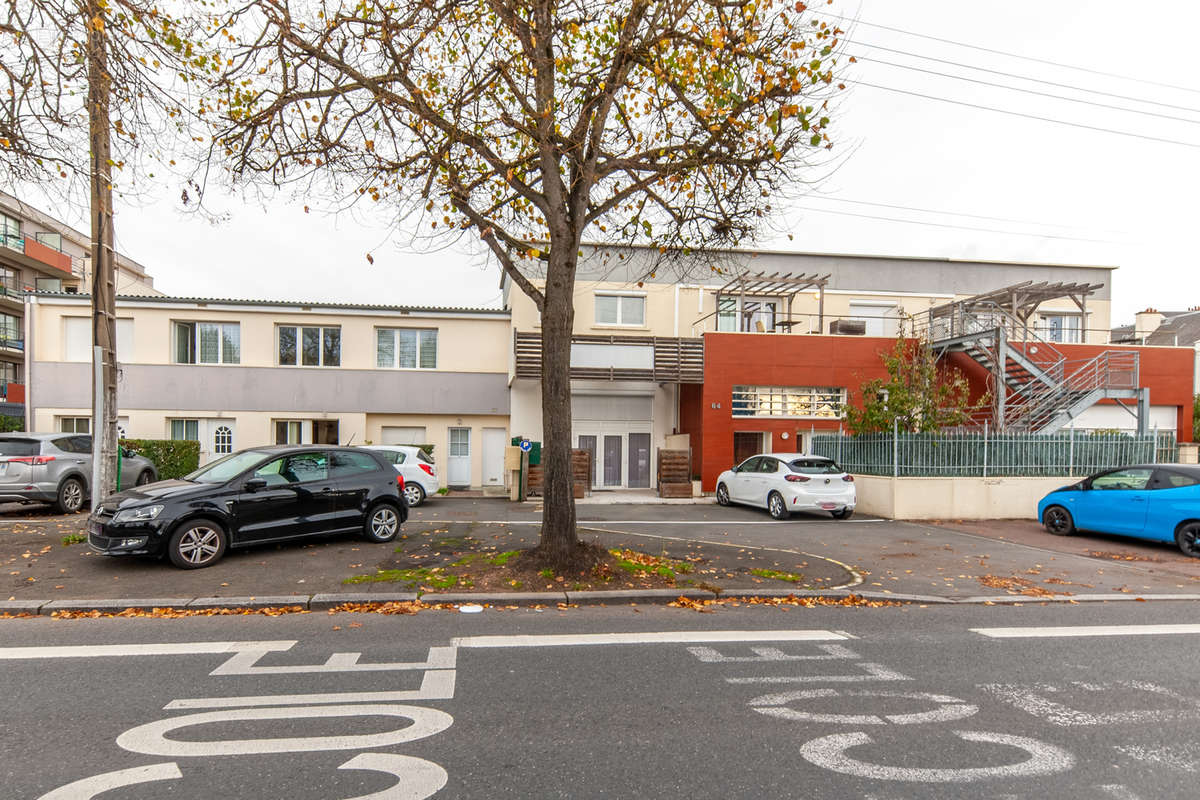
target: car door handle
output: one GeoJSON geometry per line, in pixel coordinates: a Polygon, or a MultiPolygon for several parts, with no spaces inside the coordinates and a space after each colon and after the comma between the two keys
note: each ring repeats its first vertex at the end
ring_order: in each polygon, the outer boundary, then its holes
{"type": "Polygon", "coordinates": [[[332,493],[333,490],[332,487],[327,487],[322,488],[321,493],[332,493]]]}

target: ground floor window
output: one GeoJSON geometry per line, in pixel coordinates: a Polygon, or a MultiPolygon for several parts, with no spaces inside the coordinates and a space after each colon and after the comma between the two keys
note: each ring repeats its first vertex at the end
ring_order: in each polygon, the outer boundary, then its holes
{"type": "Polygon", "coordinates": [[[193,419],[173,419],[171,422],[171,439],[176,440],[182,440],[199,441],[199,420],[193,419]]]}
{"type": "Polygon", "coordinates": [[[90,434],[90,417],[60,417],[58,427],[60,432],[67,433],[86,434],[90,434]]]}
{"type": "Polygon", "coordinates": [[[275,423],[275,445],[298,444],[302,443],[302,422],[297,420],[277,420],[275,423]]]}

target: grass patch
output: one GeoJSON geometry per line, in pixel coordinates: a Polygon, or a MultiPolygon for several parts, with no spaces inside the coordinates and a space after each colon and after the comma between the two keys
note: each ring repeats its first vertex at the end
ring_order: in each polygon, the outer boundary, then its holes
{"type": "Polygon", "coordinates": [[[539,576],[547,580],[552,580],[555,576],[553,570],[549,568],[545,568],[538,572],[539,576]]]}
{"type": "MultiPolygon", "coordinates": [[[[371,575],[359,575],[350,577],[343,580],[343,584],[358,584],[384,582],[407,583],[410,589],[420,585],[435,589],[447,589],[458,585],[460,577],[446,573],[438,568],[416,568],[414,569],[403,569],[381,570],[371,575]]],[[[465,583],[471,585],[468,578],[465,583]]]]}
{"type": "Polygon", "coordinates": [[[770,569],[755,568],[748,571],[752,575],[764,578],[780,580],[795,583],[800,583],[804,581],[804,577],[800,574],[784,572],[770,569]]]}
{"type": "Polygon", "coordinates": [[[503,552],[491,558],[487,559],[487,563],[497,566],[505,566],[509,560],[519,554],[520,550],[513,550],[509,551],[503,552]]]}
{"type": "Polygon", "coordinates": [[[62,537],[62,546],[68,546],[73,544],[84,543],[87,541],[87,534],[70,534],[62,537]]]}
{"type": "Polygon", "coordinates": [[[608,552],[615,557],[618,567],[630,573],[636,577],[655,575],[671,580],[675,580],[678,574],[685,574],[692,571],[692,566],[686,562],[676,561],[653,556],[627,549],[613,549],[608,552]]]}

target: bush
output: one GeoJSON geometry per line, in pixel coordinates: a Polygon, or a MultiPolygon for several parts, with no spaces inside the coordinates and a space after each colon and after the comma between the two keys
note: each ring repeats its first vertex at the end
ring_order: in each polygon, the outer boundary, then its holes
{"type": "Polygon", "coordinates": [[[160,480],[182,477],[198,469],[200,448],[199,442],[190,440],[121,439],[120,445],[149,459],[155,466],[160,480]]]}
{"type": "Polygon", "coordinates": [[[24,431],[24,419],[20,417],[0,414],[0,432],[11,432],[24,431]]]}

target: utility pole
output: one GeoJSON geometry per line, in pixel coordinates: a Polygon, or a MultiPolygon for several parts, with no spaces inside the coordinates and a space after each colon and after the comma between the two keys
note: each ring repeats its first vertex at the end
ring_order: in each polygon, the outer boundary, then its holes
{"type": "Polygon", "coordinates": [[[115,488],[117,463],[117,389],[114,239],[110,116],[111,76],[108,71],[107,28],[103,0],[87,0],[88,47],[87,51],[89,78],[88,96],[90,157],[91,257],[93,268],[92,297],[94,358],[101,358],[102,381],[93,388],[92,421],[93,459],[100,465],[92,472],[96,477],[91,488],[92,509],[115,488]]]}

